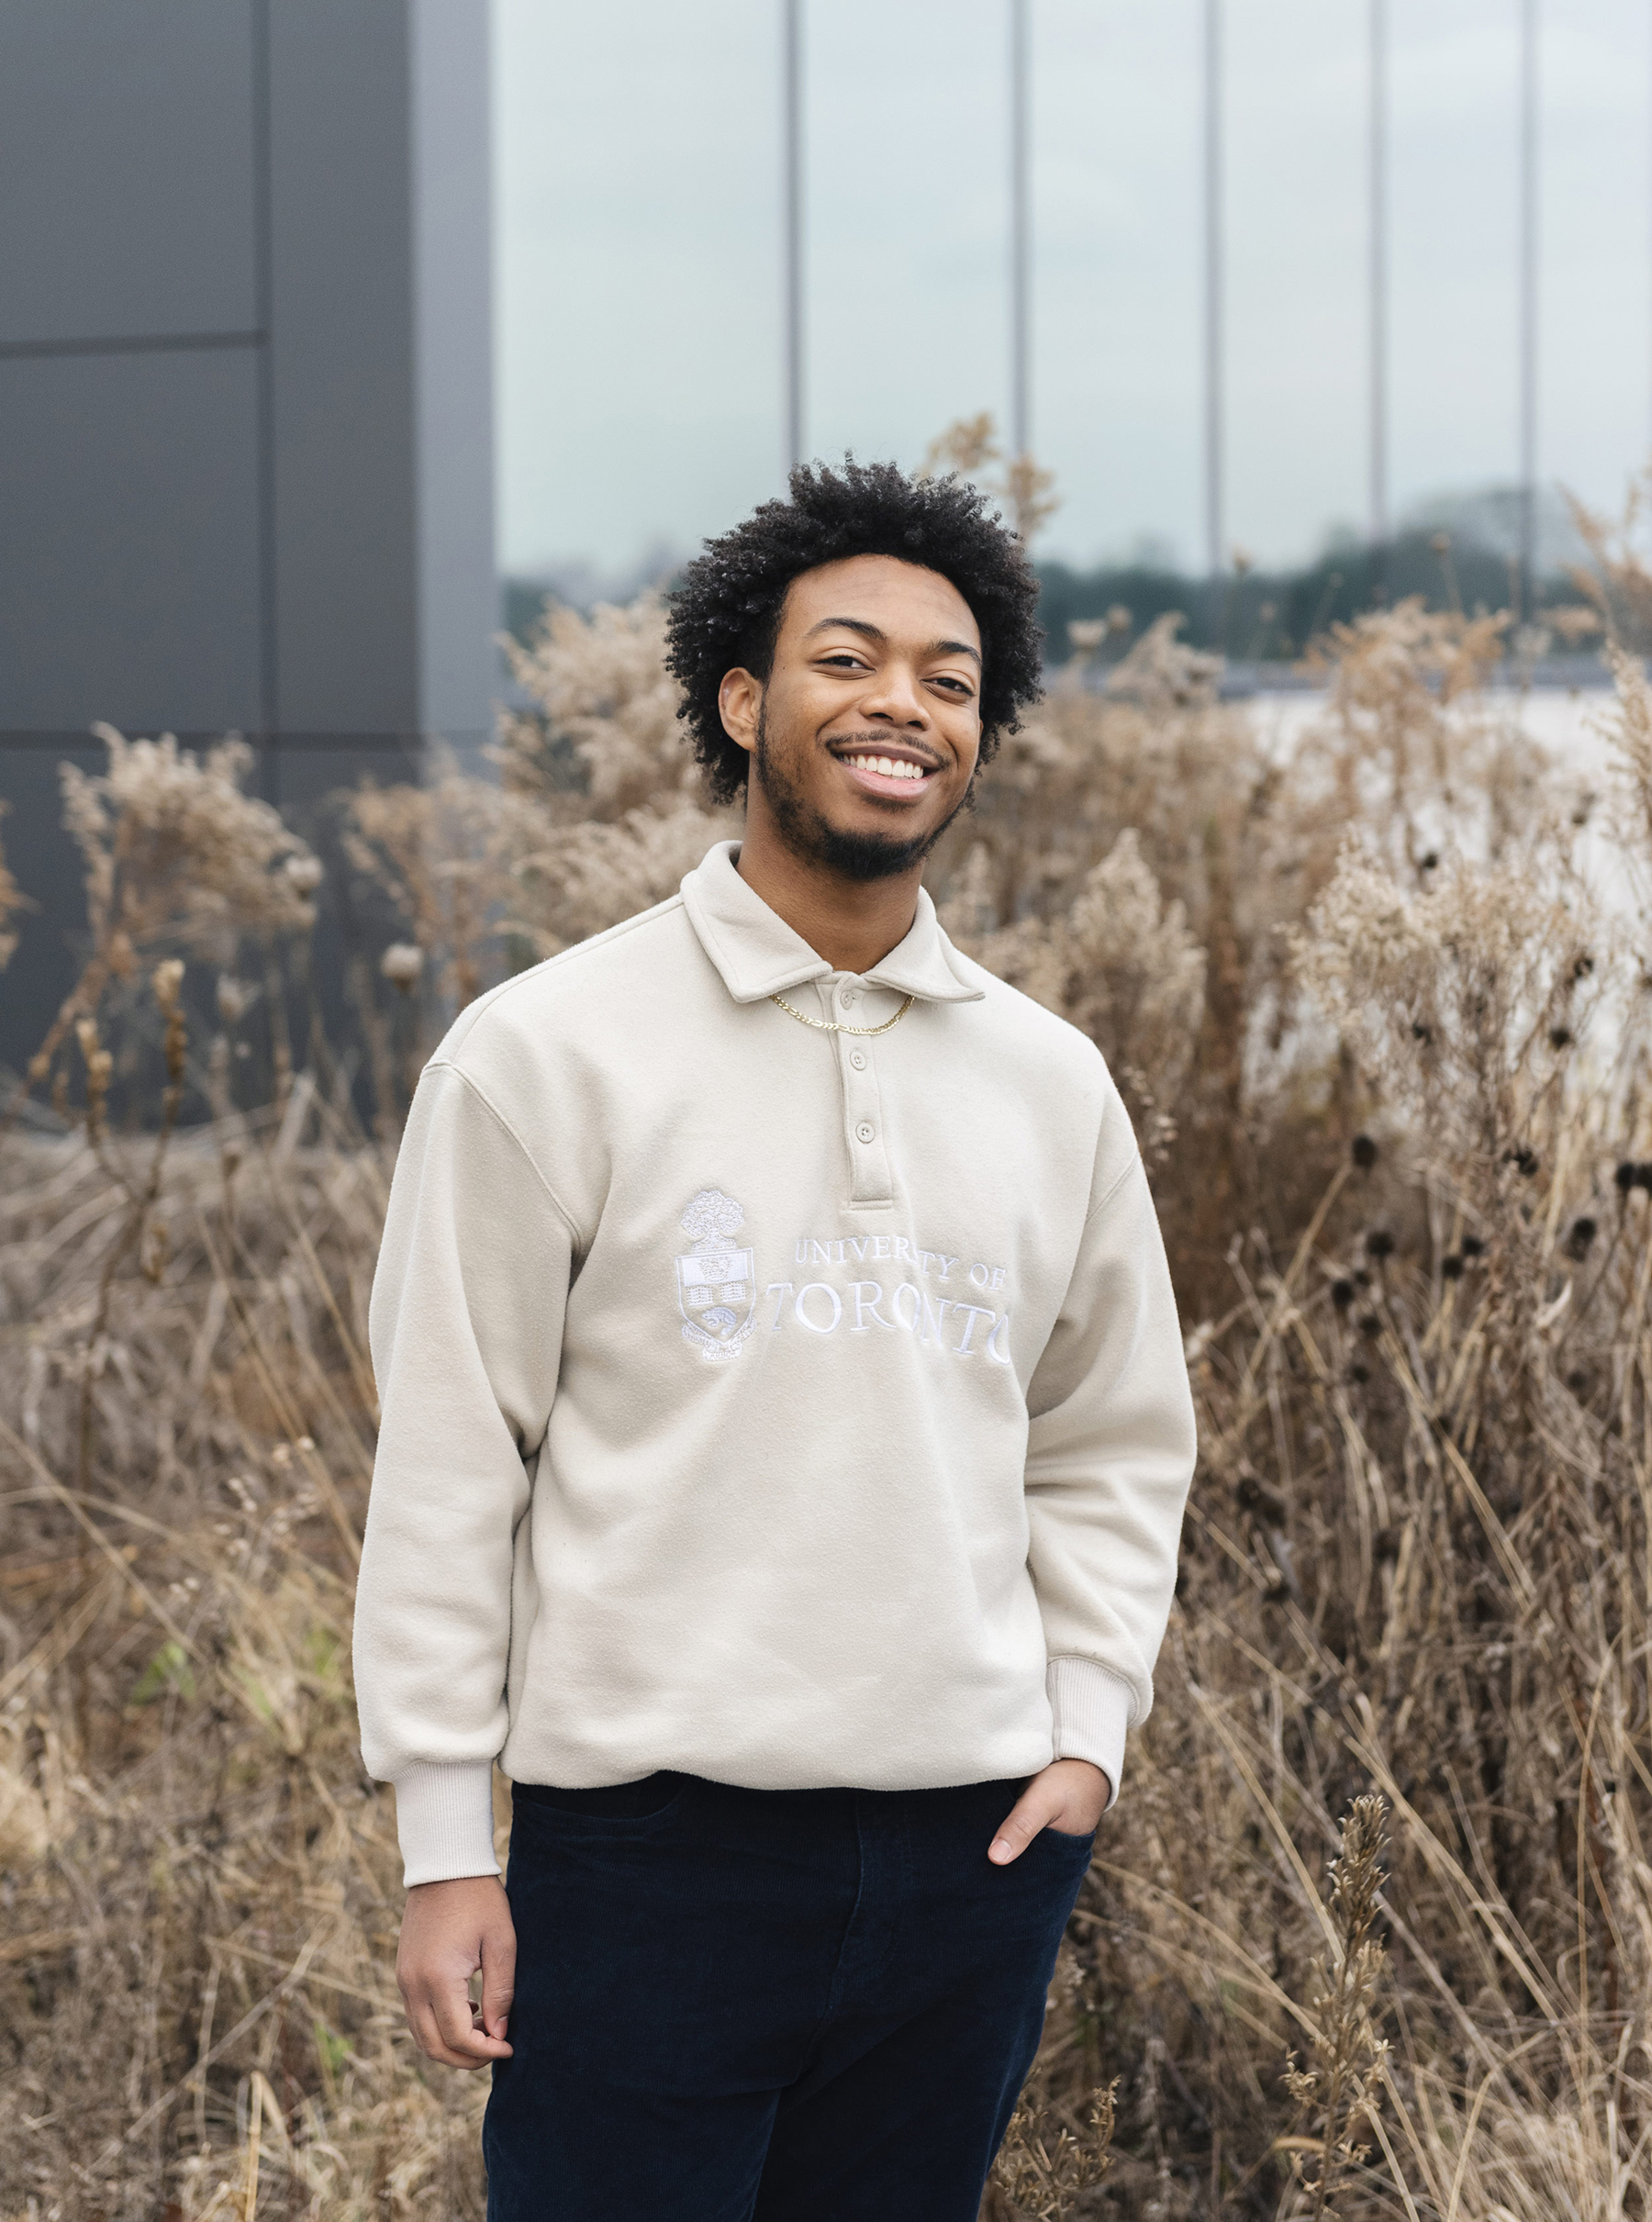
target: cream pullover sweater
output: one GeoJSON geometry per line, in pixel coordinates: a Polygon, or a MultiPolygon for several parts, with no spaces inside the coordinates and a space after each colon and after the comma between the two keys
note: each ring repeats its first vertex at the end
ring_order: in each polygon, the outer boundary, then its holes
{"type": "Polygon", "coordinates": [[[1195,1449],[1191,1401],[1161,1238],[1127,1113],[1090,1042],[954,950],[923,894],[908,937],[864,978],[835,973],[739,878],[734,843],[717,846],[671,900],[506,983],[463,1012],[421,1076],[396,1171],[370,1313],[382,1423],[360,1578],[354,1658],[365,1763],[395,1786],[407,1882],[492,1872],[491,1763],[520,1781],[589,1787],[678,1769],[751,1787],[931,1787],[1032,1773],[1059,1755],[1093,1759],[1118,1787],[1126,1727],[1147,1714],[1195,1449]],[[917,998],[892,1031],[870,1038],[807,1028],[768,999],[778,992],[811,1017],[874,1027],[917,998]]]}

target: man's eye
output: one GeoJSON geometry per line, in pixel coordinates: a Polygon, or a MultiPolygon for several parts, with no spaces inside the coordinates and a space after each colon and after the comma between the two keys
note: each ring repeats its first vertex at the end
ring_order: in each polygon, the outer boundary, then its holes
{"type": "Polygon", "coordinates": [[[862,659],[848,652],[824,657],[820,660],[825,664],[849,667],[855,666],[865,667],[862,659]]]}

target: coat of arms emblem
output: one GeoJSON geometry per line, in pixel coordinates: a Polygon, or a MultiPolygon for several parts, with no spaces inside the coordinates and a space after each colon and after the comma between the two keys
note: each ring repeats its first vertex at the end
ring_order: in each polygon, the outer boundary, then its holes
{"type": "Polygon", "coordinates": [[[736,1353],[753,1329],[756,1297],[754,1252],[733,1242],[745,1219],[742,1205],[715,1188],[698,1193],[684,1211],[680,1223],[694,1246],[675,1259],[678,1306],[683,1317],[683,1334],[709,1363],[736,1353]]]}

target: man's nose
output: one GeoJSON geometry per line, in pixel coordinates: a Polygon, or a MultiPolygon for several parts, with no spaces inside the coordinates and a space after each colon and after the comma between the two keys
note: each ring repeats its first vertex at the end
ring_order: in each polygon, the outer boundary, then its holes
{"type": "Polygon", "coordinates": [[[911,672],[896,665],[880,672],[859,703],[862,713],[871,719],[883,720],[906,728],[926,729],[931,721],[928,707],[911,672]]]}

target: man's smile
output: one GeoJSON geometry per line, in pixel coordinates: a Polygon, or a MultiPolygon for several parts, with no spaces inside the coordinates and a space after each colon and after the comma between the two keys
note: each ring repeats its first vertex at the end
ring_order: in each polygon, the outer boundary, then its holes
{"type": "Polygon", "coordinates": [[[936,759],[911,744],[880,740],[832,743],[829,752],[843,765],[855,787],[871,796],[906,803],[915,800],[926,781],[943,767],[936,759]]]}

